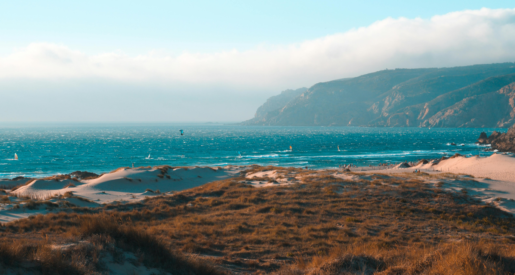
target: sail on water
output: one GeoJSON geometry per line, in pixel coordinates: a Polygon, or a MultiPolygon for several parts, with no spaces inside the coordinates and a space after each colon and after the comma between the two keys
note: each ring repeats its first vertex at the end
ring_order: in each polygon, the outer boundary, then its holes
{"type": "Polygon", "coordinates": [[[18,156],[16,152],[14,155],[14,159],[17,160],[18,160],[18,156]]]}

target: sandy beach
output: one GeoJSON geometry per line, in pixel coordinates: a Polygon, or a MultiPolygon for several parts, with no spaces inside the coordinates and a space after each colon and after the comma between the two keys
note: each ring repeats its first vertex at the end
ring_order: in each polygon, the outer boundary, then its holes
{"type": "MultiPolygon", "coordinates": [[[[159,166],[156,167],[121,168],[93,179],[80,180],[74,179],[45,178],[29,180],[24,184],[19,179],[15,181],[5,180],[0,181],[5,185],[22,185],[14,190],[5,190],[6,198],[0,206],[0,222],[8,222],[38,214],[43,214],[54,210],[43,203],[36,207],[22,207],[30,201],[45,201],[59,208],[68,205],[79,207],[94,208],[109,204],[134,203],[158,195],[171,195],[175,192],[201,186],[211,182],[236,177],[250,167],[243,166],[230,166],[217,168],[207,167],[181,167],[159,166]]],[[[359,180],[376,174],[407,178],[416,170],[432,176],[426,179],[428,185],[443,181],[445,190],[460,192],[466,189],[470,195],[487,203],[491,203],[508,212],[515,214],[515,158],[507,155],[495,154],[488,157],[472,157],[468,158],[460,156],[442,160],[435,164],[431,162],[406,168],[386,167],[354,167],[348,172],[337,169],[308,170],[313,174],[333,171],[332,176],[345,180],[359,180]]],[[[259,188],[295,184],[303,181],[303,175],[286,175],[278,170],[268,169],[261,172],[246,174],[244,183],[259,188]]]]}
{"type": "MultiPolygon", "coordinates": [[[[14,205],[26,204],[27,199],[46,201],[60,206],[70,204],[74,206],[93,208],[100,207],[106,204],[138,202],[146,198],[164,194],[171,194],[176,191],[192,188],[211,182],[237,176],[243,168],[230,166],[222,168],[198,167],[172,168],[168,166],[160,166],[158,167],[121,168],[102,175],[94,179],[79,180],[73,179],[52,179],[48,178],[31,180],[26,184],[12,191],[6,190],[10,200],[0,206],[0,222],[8,222],[33,215],[47,213],[53,209],[42,205],[33,209],[18,208],[14,205]]],[[[0,184],[12,185],[14,181],[4,180],[0,184]]],[[[20,179],[14,182],[19,183],[20,179]]]]}

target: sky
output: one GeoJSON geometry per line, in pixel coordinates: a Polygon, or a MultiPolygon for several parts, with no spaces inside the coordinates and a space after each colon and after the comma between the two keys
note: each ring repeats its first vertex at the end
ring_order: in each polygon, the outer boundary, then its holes
{"type": "Polygon", "coordinates": [[[235,122],[250,119],[258,108],[267,98],[284,90],[311,86],[319,82],[359,75],[385,69],[459,66],[477,64],[515,61],[515,2],[507,1],[231,1],[4,1],[0,2],[0,122],[235,122]]]}

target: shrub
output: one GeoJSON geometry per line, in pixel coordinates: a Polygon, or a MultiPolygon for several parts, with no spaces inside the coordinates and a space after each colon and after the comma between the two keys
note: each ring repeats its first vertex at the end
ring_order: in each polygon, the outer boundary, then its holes
{"type": "Polygon", "coordinates": [[[83,197],[75,196],[75,198],[81,201],[92,203],[94,202],[88,199],[83,197]]]}
{"type": "Polygon", "coordinates": [[[26,208],[30,210],[34,210],[35,209],[40,205],[34,201],[30,200],[32,201],[28,201],[24,206],[26,208]]]}
{"type": "Polygon", "coordinates": [[[225,274],[223,272],[203,261],[186,258],[169,250],[165,244],[161,241],[147,233],[143,228],[139,228],[128,226],[120,226],[115,220],[104,214],[81,217],[79,231],[81,235],[90,237],[96,235],[103,236],[107,236],[113,239],[117,246],[126,248],[140,255],[140,259],[147,266],[161,268],[168,270],[174,270],[174,274],[225,274]]]}
{"type": "Polygon", "coordinates": [[[6,204],[11,202],[8,196],[0,196],[0,202],[5,203],[6,203],[6,204]]]}

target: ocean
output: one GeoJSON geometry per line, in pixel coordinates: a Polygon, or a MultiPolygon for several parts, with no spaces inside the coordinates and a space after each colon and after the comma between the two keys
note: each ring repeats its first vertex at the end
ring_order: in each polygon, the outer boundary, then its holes
{"type": "Polygon", "coordinates": [[[43,126],[31,125],[0,125],[0,178],[13,178],[18,176],[37,177],[68,173],[79,170],[98,173],[107,172],[120,167],[165,165],[178,166],[215,166],[256,164],[261,165],[288,166],[316,168],[330,168],[345,164],[363,166],[438,158],[455,154],[488,156],[493,153],[484,150],[489,147],[474,144],[481,131],[486,131],[489,135],[493,130],[506,131],[505,129],[393,128],[335,127],[269,127],[205,124],[53,124],[48,124],[43,126]],[[14,159],[15,152],[20,159],[14,159]],[[179,134],[182,128],[184,135],[179,134]]]}

